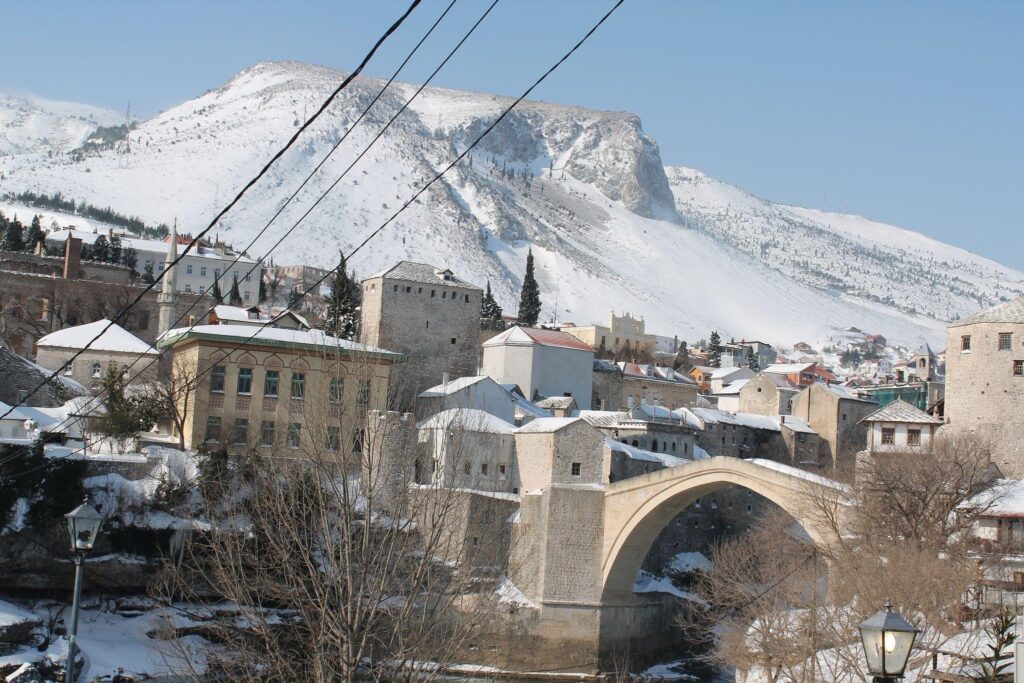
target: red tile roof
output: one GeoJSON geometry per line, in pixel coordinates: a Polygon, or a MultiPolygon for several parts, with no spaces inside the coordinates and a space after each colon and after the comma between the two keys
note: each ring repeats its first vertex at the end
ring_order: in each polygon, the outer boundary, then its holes
{"type": "Polygon", "coordinates": [[[525,328],[519,328],[538,344],[555,347],[567,348],[592,352],[594,349],[589,345],[570,334],[555,330],[550,330],[535,328],[525,328]]]}

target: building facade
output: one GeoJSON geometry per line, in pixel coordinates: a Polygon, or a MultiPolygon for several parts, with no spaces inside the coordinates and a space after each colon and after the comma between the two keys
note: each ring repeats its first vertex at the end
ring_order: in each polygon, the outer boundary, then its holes
{"type": "Polygon", "coordinates": [[[657,346],[657,337],[646,333],[644,318],[633,318],[628,312],[618,317],[612,312],[609,317],[608,325],[598,325],[578,326],[564,325],[561,330],[572,335],[595,350],[602,350],[613,353],[626,349],[648,355],[654,354],[657,346]]]}
{"type": "Polygon", "coordinates": [[[1024,478],[1024,297],[1019,297],[952,324],[947,330],[945,416],[951,429],[958,432],[973,432],[985,438],[991,446],[993,460],[1006,477],[1024,478]]]}
{"type": "Polygon", "coordinates": [[[60,371],[61,375],[74,381],[94,391],[99,390],[102,379],[110,364],[116,366],[127,378],[129,382],[141,381],[155,381],[158,375],[157,350],[147,343],[106,319],[102,319],[95,322],[63,329],[44,336],[36,344],[36,364],[52,371],[60,371]],[[77,358],[71,359],[81,352],[77,358]]]}
{"type": "Polygon", "coordinates": [[[832,468],[852,472],[856,461],[856,454],[863,449],[866,442],[867,428],[861,421],[878,408],[875,402],[862,398],[843,388],[835,385],[828,385],[819,382],[811,385],[799,393],[792,401],[792,415],[809,424],[828,444],[832,468]]]}
{"type": "Polygon", "coordinates": [[[425,264],[404,261],[363,281],[359,334],[361,342],[370,346],[389,349],[404,354],[408,360],[394,388],[410,408],[417,395],[428,388],[437,385],[445,374],[455,378],[478,375],[481,288],[457,278],[450,270],[425,264]]]}
{"type": "Polygon", "coordinates": [[[592,396],[594,352],[591,347],[565,332],[533,328],[513,327],[483,343],[483,373],[501,384],[516,384],[528,400],[557,396],[573,396],[579,404],[588,405],[592,396]]]}

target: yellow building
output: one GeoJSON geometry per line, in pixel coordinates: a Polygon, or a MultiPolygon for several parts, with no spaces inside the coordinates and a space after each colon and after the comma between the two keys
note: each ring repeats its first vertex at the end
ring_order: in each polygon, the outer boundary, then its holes
{"type": "Polygon", "coordinates": [[[404,358],[399,354],[331,337],[318,330],[263,328],[229,324],[170,330],[160,339],[159,346],[173,348],[172,381],[176,389],[186,448],[197,449],[204,444],[221,445],[234,454],[255,450],[261,454],[306,457],[323,453],[345,455],[360,451],[364,442],[363,419],[367,410],[386,410],[392,365],[404,358]]]}
{"type": "Polygon", "coordinates": [[[579,326],[571,325],[563,326],[561,330],[576,337],[596,350],[604,349],[613,353],[622,348],[628,348],[636,351],[643,350],[649,354],[654,352],[656,344],[656,339],[654,335],[646,334],[644,318],[636,319],[627,313],[621,316],[616,316],[613,311],[609,318],[609,324],[605,326],[599,325],[579,326]]]}

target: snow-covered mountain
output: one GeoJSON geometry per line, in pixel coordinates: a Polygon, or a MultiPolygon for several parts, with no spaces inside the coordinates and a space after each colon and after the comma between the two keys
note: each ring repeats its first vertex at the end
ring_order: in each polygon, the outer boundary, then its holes
{"type": "MultiPolygon", "coordinates": [[[[757,337],[784,344],[825,337],[826,326],[854,325],[911,345],[925,340],[942,345],[944,319],[970,313],[1024,288],[1023,274],[913,233],[855,218],[773,205],[685,168],[664,168],[656,145],[635,115],[532,102],[522,104],[462,162],[354,257],[351,263],[364,276],[403,258],[450,266],[471,282],[490,281],[501,305],[514,310],[528,248],[533,247],[545,306],[542,318],[587,323],[605,320],[612,309],[645,316],[650,332],[696,339],[717,328],[727,337],[757,337]]],[[[200,230],[344,77],[340,71],[291,62],[255,64],[224,85],[140,124],[130,133],[129,144],[69,155],[41,150],[0,156],[0,192],[56,192],[158,223],[177,219],[181,231],[200,230]]],[[[273,255],[274,261],[332,266],[340,248],[347,253],[472,141],[510,101],[494,95],[428,88],[273,255]]],[[[357,79],[221,224],[218,234],[239,248],[244,247],[382,87],[382,80],[357,79]]],[[[262,257],[415,91],[415,86],[395,83],[293,204],[248,251],[262,257]]]]}
{"type": "Polygon", "coordinates": [[[0,155],[32,153],[65,152],[79,147],[88,136],[100,126],[113,126],[124,123],[124,115],[108,110],[83,104],[52,101],[34,97],[17,97],[0,94],[0,155]]]}

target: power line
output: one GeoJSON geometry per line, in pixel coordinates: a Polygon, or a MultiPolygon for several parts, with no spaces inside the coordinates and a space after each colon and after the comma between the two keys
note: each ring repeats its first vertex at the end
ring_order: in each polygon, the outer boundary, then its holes
{"type": "MultiPolygon", "coordinates": [[[[302,133],[314,123],[340,93],[344,89],[359,75],[378,49],[402,24],[422,0],[413,0],[408,8],[379,38],[357,67],[330,95],[317,110],[292,136],[288,141],[236,195],[213,219],[208,226],[196,235],[186,246],[183,252],[166,265],[159,275],[140,292],[138,296],[119,311],[102,330],[45,380],[34,388],[26,397],[12,406],[0,416],[3,419],[49,383],[65,368],[95,343],[119,319],[123,320],[125,315],[175,267],[204,236],[209,233],[221,218],[237,204],[250,188],[254,186],[269,170],[272,165],[291,147],[302,133]]],[[[174,251],[177,255],[177,244],[174,251]]]]}

